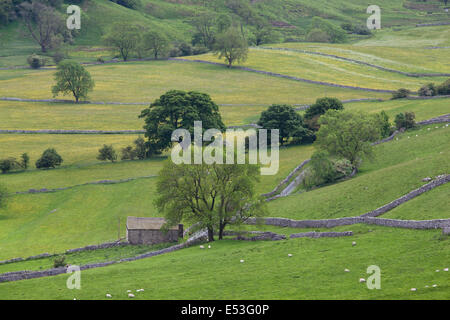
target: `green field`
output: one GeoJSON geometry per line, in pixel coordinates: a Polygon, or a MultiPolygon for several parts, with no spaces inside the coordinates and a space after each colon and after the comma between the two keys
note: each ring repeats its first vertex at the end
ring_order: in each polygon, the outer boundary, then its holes
{"type": "MultiPolygon", "coordinates": [[[[269,71],[316,81],[322,81],[335,84],[373,89],[390,90],[396,90],[403,87],[411,90],[416,91],[424,84],[431,82],[441,83],[447,79],[443,77],[433,77],[413,78],[398,74],[380,70],[367,66],[357,64],[332,58],[315,55],[311,55],[290,51],[271,50],[261,49],[250,49],[248,56],[248,60],[240,65],[258,70],[269,71]]],[[[219,62],[218,58],[211,54],[196,56],[190,58],[192,59],[199,59],[208,61],[219,62]]]]}
{"type": "Polygon", "coordinates": [[[435,273],[435,269],[443,269],[450,258],[449,242],[440,240],[438,230],[418,231],[360,226],[356,235],[350,238],[325,239],[299,239],[277,242],[243,242],[228,240],[213,243],[211,249],[201,249],[197,246],[172,253],[142,260],[82,272],[81,290],[65,290],[67,275],[0,284],[0,297],[11,299],[105,299],[108,292],[115,299],[127,299],[127,290],[135,290],[143,288],[144,292],[136,293],[136,299],[243,299],[329,299],[449,299],[448,275],[444,272],[435,273]],[[368,290],[365,284],[359,283],[359,278],[367,278],[366,267],[376,263],[382,271],[381,290],[368,290]],[[351,247],[352,240],[358,243],[356,247],[351,247]],[[417,292],[411,292],[410,288],[417,288],[417,292]],[[392,253],[387,255],[386,248],[392,253]],[[344,272],[347,267],[351,272],[344,272]],[[246,262],[240,263],[240,258],[246,262]]]}
{"type": "MultiPolygon", "coordinates": [[[[208,92],[217,104],[266,104],[278,103],[301,104],[314,102],[317,97],[326,95],[335,96],[341,99],[366,98],[387,98],[390,94],[368,92],[324,86],[320,86],[291,80],[262,75],[235,69],[230,70],[222,66],[206,65],[195,63],[171,61],[153,61],[149,62],[134,62],[106,65],[91,66],[87,68],[97,85],[89,98],[93,101],[116,102],[151,102],[170,89],[189,90],[208,92]]],[[[1,72],[2,85],[0,89],[0,96],[39,99],[52,99],[51,88],[54,83],[53,70],[9,70],[1,72]]]]}
{"type": "MultiPolygon", "coordinates": [[[[450,267],[450,238],[438,230],[412,230],[360,224],[326,229],[300,229],[261,225],[229,226],[228,231],[269,231],[285,235],[286,241],[238,241],[229,236],[205,249],[195,246],[150,258],[82,271],[82,290],[66,290],[67,275],[0,283],[0,299],[106,299],[107,292],[115,299],[127,299],[127,290],[132,290],[137,299],[390,299],[450,299],[449,273],[442,270],[450,267]],[[289,239],[290,234],[309,231],[353,231],[353,237],[289,239]],[[368,277],[366,270],[369,265],[378,265],[382,271],[381,290],[369,290],[359,279],[368,277]]],[[[26,152],[30,157],[30,168],[0,175],[0,184],[6,186],[10,196],[5,206],[0,209],[0,260],[37,255],[42,253],[61,254],[70,249],[126,238],[126,217],[162,217],[153,201],[158,197],[156,181],[164,162],[169,160],[170,152],[144,160],[120,161],[120,149],[132,144],[139,134],[37,134],[0,133],[0,159],[19,157],[26,152]],[[35,162],[46,148],[55,148],[65,161],[59,168],[48,170],[35,169],[35,162]],[[98,151],[104,144],[111,145],[119,152],[119,160],[113,163],[97,160],[98,151]]],[[[142,130],[144,121],[138,117],[142,110],[168,90],[193,90],[209,94],[216,103],[226,127],[257,123],[261,113],[272,104],[307,105],[323,97],[335,97],[341,100],[360,99],[384,100],[343,103],[345,109],[370,114],[386,111],[392,126],[397,113],[414,111],[417,122],[450,113],[450,98],[390,100],[391,94],[313,84],[224,66],[190,61],[152,60],[148,61],[85,65],[96,84],[88,99],[91,103],[0,101],[0,130],[142,130]]],[[[374,89],[394,90],[404,87],[416,92],[424,83],[442,83],[447,77],[411,77],[340,59],[301,52],[305,50],[348,58],[404,72],[421,73],[450,73],[450,26],[416,28],[415,24],[449,20],[443,3],[434,0],[425,2],[380,0],[377,4],[382,8],[382,28],[370,36],[350,35],[344,44],[303,42],[313,17],[320,16],[338,27],[344,22],[365,26],[367,2],[360,0],[262,0],[248,2],[250,9],[274,24],[286,24],[275,28],[284,42],[250,48],[247,61],[236,65],[309,80],[374,89]]],[[[301,185],[291,195],[268,202],[267,216],[294,219],[320,219],[358,216],[388,203],[425,184],[422,179],[450,173],[450,127],[443,123],[416,127],[398,135],[392,141],[374,146],[373,158],[364,158],[357,174],[353,178],[305,191],[301,185]]],[[[82,28],[73,44],[63,48],[69,57],[78,62],[94,62],[100,57],[108,61],[116,56],[100,39],[114,21],[130,21],[165,33],[171,41],[190,41],[195,29],[188,21],[199,12],[230,15],[237,24],[246,21],[224,0],[143,0],[139,10],[127,9],[108,0],[91,0],[83,5],[82,28]]],[[[0,96],[27,99],[51,99],[56,67],[48,66],[39,70],[21,68],[0,70],[0,96]]],[[[449,219],[450,184],[445,184],[423,194],[384,214],[381,218],[409,220],[449,219]]],[[[0,27],[0,68],[26,65],[27,55],[40,50],[27,34],[21,21],[0,27]]],[[[270,192],[295,168],[315,152],[315,144],[281,146],[277,174],[262,177],[255,187],[258,194],[270,192]]],[[[130,246],[66,254],[67,263],[79,265],[123,259],[168,246],[163,244],[155,246],[130,246]]],[[[0,264],[0,273],[24,270],[44,270],[52,267],[55,257],[0,264]]],[[[212,53],[183,58],[220,62],[212,53]]],[[[255,26],[244,23],[243,28],[251,36],[255,26]]],[[[68,95],[56,99],[74,99],[68,95]]]]}

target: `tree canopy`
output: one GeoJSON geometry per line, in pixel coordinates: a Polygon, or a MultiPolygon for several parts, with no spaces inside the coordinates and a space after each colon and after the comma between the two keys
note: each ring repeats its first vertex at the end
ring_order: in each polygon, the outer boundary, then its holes
{"type": "Polygon", "coordinates": [[[347,111],[329,110],[318,120],[321,126],[317,134],[317,143],[320,150],[328,151],[330,155],[349,160],[356,169],[359,165],[363,156],[370,156],[372,152],[371,142],[375,141],[381,137],[380,129],[374,116],[367,115],[347,111]]]}
{"type": "Polygon", "coordinates": [[[64,95],[72,93],[77,103],[81,99],[86,99],[89,91],[92,91],[95,85],[94,81],[91,77],[89,72],[81,65],[78,62],[66,60],[59,63],[56,71],[55,77],[56,85],[52,87],[53,96],[57,96],[61,91],[64,95]]]}
{"type": "Polygon", "coordinates": [[[62,17],[58,14],[54,8],[39,1],[34,1],[30,2],[23,2],[20,6],[20,14],[23,19],[28,30],[33,40],[40,45],[42,52],[46,52],[59,44],[63,39],[64,34],[69,35],[68,31],[65,28],[62,17]]]}
{"type": "Polygon", "coordinates": [[[144,50],[148,50],[148,51],[152,52],[153,55],[155,60],[162,56],[167,50],[169,45],[169,41],[165,35],[159,32],[154,31],[150,31],[150,32],[144,34],[143,37],[143,44],[144,50]]]}
{"type": "Polygon", "coordinates": [[[127,61],[129,56],[131,52],[135,50],[138,44],[140,38],[139,33],[140,31],[138,26],[125,22],[119,22],[121,23],[114,24],[109,32],[105,35],[103,39],[106,44],[112,47],[117,50],[120,54],[124,61],[127,61]]]}
{"type": "Polygon", "coordinates": [[[288,142],[289,138],[294,137],[299,140],[306,139],[306,142],[311,142],[314,140],[311,136],[312,133],[308,129],[304,128],[304,125],[302,116],[296,112],[292,106],[274,104],[260,114],[261,116],[257,124],[261,126],[265,129],[279,129],[280,144],[284,144],[288,142]]]}
{"type": "Polygon", "coordinates": [[[217,36],[214,48],[214,52],[220,59],[224,58],[227,63],[227,66],[230,68],[234,62],[243,62],[247,59],[248,49],[248,45],[245,39],[242,37],[241,32],[234,28],[229,28],[228,30],[222,33],[217,36]]]}
{"type": "Polygon", "coordinates": [[[175,225],[183,221],[194,223],[198,223],[198,228],[207,228],[209,241],[214,241],[214,232],[218,232],[220,240],[222,239],[224,230],[227,225],[242,223],[250,217],[263,215],[265,211],[265,201],[256,193],[255,184],[259,179],[259,169],[258,165],[242,164],[181,164],[177,165],[168,160],[158,176],[157,189],[159,196],[155,202],[158,209],[165,214],[168,225],[175,225]]]}
{"type": "Polygon", "coordinates": [[[50,148],[46,150],[45,150],[42,155],[36,162],[36,168],[40,169],[42,168],[46,169],[51,168],[55,168],[56,166],[60,166],[63,161],[62,157],[57,153],[55,149],[51,148],[50,148]]]}
{"type": "Polygon", "coordinates": [[[144,136],[148,138],[147,145],[149,155],[158,154],[167,149],[172,145],[171,136],[173,131],[180,128],[183,128],[193,133],[194,121],[202,121],[202,126],[203,130],[214,128],[223,131],[225,128],[217,105],[208,94],[192,91],[188,92],[177,90],[173,90],[166,93],[156,100],[146,109],[144,109],[139,117],[144,119],[145,123],[144,128],[146,132],[144,136]]]}

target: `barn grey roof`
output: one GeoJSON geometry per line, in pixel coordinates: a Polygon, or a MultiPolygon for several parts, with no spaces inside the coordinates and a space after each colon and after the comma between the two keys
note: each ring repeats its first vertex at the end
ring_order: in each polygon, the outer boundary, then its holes
{"type": "MultiPolygon", "coordinates": [[[[164,218],[150,217],[151,218],[143,217],[131,217],[131,216],[127,218],[127,229],[130,230],[160,230],[161,228],[164,224],[166,222],[164,218]]],[[[178,225],[169,228],[169,230],[178,230],[178,225]]]]}

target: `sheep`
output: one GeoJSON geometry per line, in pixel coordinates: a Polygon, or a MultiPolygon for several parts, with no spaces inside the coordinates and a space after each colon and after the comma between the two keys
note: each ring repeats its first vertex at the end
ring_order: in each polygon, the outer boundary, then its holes
{"type": "Polygon", "coordinates": [[[204,246],[202,245],[200,245],[200,249],[204,249],[204,246]]]}
{"type": "Polygon", "coordinates": [[[112,295],[110,294],[106,294],[107,299],[108,298],[112,298],[112,295]]]}
{"type": "Polygon", "coordinates": [[[130,293],[128,295],[129,298],[133,298],[136,296],[134,294],[130,293]]]}
{"type": "Polygon", "coordinates": [[[348,269],[344,269],[344,272],[350,272],[350,270],[348,269]]]}
{"type": "Polygon", "coordinates": [[[367,281],[363,278],[360,278],[359,281],[360,283],[364,283],[367,281]]]}
{"type": "Polygon", "coordinates": [[[352,243],[352,246],[356,246],[356,242],[354,240],[352,243]]]}
{"type": "Polygon", "coordinates": [[[241,259],[240,262],[241,263],[243,263],[245,261],[241,259]]]}
{"type": "Polygon", "coordinates": [[[411,288],[411,291],[417,291],[417,289],[415,288],[411,288]]]}
{"type": "Polygon", "coordinates": [[[292,257],[292,254],[288,254],[288,257],[292,257]]]}

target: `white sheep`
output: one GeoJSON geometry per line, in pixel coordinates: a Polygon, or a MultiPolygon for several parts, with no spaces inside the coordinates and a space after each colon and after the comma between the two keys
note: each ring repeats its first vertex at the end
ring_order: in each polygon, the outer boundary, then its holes
{"type": "Polygon", "coordinates": [[[356,246],[356,242],[354,240],[352,243],[352,246],[356,246]]]}
{"type": "Polygon", "coordinates": [[[245,261],[241,259],[240,262],[241,263],[243,263],[245,261]]]}
{"type": "Polygon", "coordinates": [[[350,270],[348,269],[344,269],[345,272],[350,272],[350,270]]]}
{"type": "Polygon", "coordinates": [[[130,293],[128,295],[129,298],[133,298],[136,296],[134,294],[130,293]]]}
{"type": "Polygon", "coordinates": [[[204,246],[202,245],[200,245],[200,249],[204,249],[204,246]]]}
{"type": "Polygon", "coordinates": [[[288,257],[292,257],[292,254],[288,254],[288,257]]]}
{"type": "Polygon", "coordinates": [[[106,294],[107,299],[108,298],[112,298],[112,295],[110,294],[106,294]]]}
{"type": "Polygon", "coordinates": [[[415,288],[411,288],[411,291],[417,291],[417,289],[415,288]]]}
{"type": "Polygon", "coordinates": [[[363,283],[367,281],[363,278],[360,278],[359,281],[361,283],[363,283]]]}
{"type": "Polygon", "coordinates": [[[448,272],[449,268],[444,268],[443,271],[448,272]]]}

